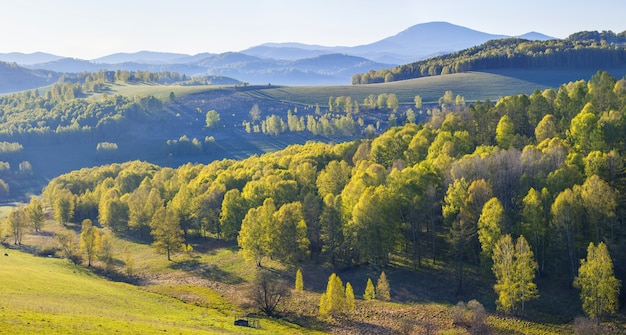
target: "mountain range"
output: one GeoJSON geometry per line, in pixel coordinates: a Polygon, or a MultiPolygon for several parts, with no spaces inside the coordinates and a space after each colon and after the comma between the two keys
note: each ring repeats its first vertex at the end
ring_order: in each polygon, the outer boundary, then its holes
{"type": "MultiPolygon", "coordinates": [[[[298,43],[267,43],[237,52],[229,52],[220,54],[202,53],[195,55],[163,52],[143,51],[132,53],[117,53],[91,60],[84,60],[59,56],[40,52],[29,54],[15,52],[0,54],[0,61],[13,63],[31,70],[42,70],[60,73],[73,73],[98,71],[102,69],[113,70],[172,71],[192,76],[197,75],[217,75],[231,77],[241,81],[255,84],[314,85],[349,84],[352,74],[382,69],[464,49],[494,39],[506,38],[511,36],[489,34],[445,22],[431,22],[415,25],[395,35],[370,44],[348,47],[331,47],[298,43]]],[[[532,32],[518,37],[535,40],[544,40],[553,38],[536,32],[532,32]]]]}

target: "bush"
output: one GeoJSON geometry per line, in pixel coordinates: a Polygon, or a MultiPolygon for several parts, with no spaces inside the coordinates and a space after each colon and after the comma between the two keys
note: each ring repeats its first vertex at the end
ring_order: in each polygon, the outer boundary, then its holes
{"type": "Polygon", "coordinates": [[[594,335],[603,333],[601,327],[594,321],[587,317],[576,317],[574,320],[574,331],[576,335],[594,335]]]}
{"type": "Polygon", "coordinates": [[[490,329],[486,322],[487,314],[482,304],[476,300],[471,300],[466,304],[460,300],[457,305],[450,310],[450,316],[454,324],[467,329],[470,334],[490,334],[490,329]]]}

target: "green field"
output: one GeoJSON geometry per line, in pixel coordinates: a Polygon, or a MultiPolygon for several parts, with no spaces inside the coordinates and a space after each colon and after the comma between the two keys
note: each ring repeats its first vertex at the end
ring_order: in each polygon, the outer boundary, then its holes
{"type": "MultiPolygon", "coordinates": [[[[561,84],[579,80],[588,80],[597,70],[582,69],[577,71],[566,70],[495,70],[488,72],[472,72],[435,76],[381,84],[332,86],[306,86],[272,87],[248,91],[248,94],[258,98],[300,103],[327,105],[330,96],[350,96],[360,102],[370,94],[395,93],[402,104],[412,104],[415,95],[420,95],[425,104],[436,104],[445,92],[449,90],[464,97],[467,102],[482,101],[488,99],[495,101],[504,96],[520,94],[530,94],[536,89],[558,88],[561,84]]],[[[616,78],[620,78],[626,73],[625,69],[609,70],[616,78]]]]}
{"type": "Polygon", "coordinates": [[[179,334],[238,334],[315,333],[284,322],[267,319],[261,320],[261,330],[233,326],[234,307],[210,289],[188,286],[152,288],[152,291],[179,292],[193,292],[203,304],[188,304],[165,295],[153,293],[129,284],[108,281],[82,268],[72,265],[69,261],[55,258],[41,258],[13,250],[1,249],[10,256],[2,256],[0,270],[0,334],[109,334],[113,333],[140,334],[174,333],[179,334]]]}

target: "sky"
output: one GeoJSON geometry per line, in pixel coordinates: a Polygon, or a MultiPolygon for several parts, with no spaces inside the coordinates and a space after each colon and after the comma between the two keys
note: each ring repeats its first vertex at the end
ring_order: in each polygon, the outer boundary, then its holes
{"type": "Polygon", "coordinates": [[[443,21],[488,33],[514,36],[533,31],[563,39],[572,33],[585,30],[611,30],[618,33],[626,30],[626,1],[622,0],[420,0],[222,0],[172,0],[0,0],[0,53],[17,52],[44,52],[66,57],[93,59],[119,52],[135,52],[143,50],[180,53],[193,55],[204,52],[217,53],[243,50],[263,43],[296,42],[329,46],[354,46],[372,43],[398,33],[416,24],[438,21],[443,21]]]}

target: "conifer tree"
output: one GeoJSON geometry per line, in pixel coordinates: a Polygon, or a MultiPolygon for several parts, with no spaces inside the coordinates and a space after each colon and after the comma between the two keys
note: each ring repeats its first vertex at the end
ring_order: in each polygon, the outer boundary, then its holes
{"type": "Polygon", "coordinates": [[[302,273],[300,269],[298,269],[296,273],[295,286],[295,290],[299,292],[302,292],[303,290],[303,278],[302,273]]]}
{"type": "Polygon", "coordinates": [[[374,286],[370,278],[368,278],[363,298],[367,301],[368,300],[372,300],[376,298],[376,294],[374,286]]]}
{"type": "Polygon", "coordinates": [[[388,282],[384,271],[383,271],[380,276],[377,282],[376,289],[376,298],[383,301],[389,301],[390,299],[390,287],[388,282]]]}
{"type": "Polygon", "coordinates": [[[334,316],[344,311],[346,307],[346,301],[345,290],[342,282],[340,278],[334,273],[330,275],[327,286],[326,291],[322,296],[320,302],[320,316],[334,316]]]}
{"type": "Polygon", "coordinates": [[[352,286],[348,281],[346,284],[345,298],[346,300],[345,306],[346,304],[346,310],[350,312],[354,310],[355,306],[355,299],[354,292],[352,286]]]}

